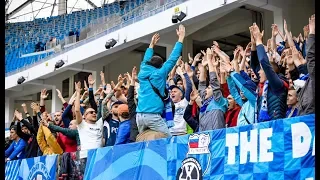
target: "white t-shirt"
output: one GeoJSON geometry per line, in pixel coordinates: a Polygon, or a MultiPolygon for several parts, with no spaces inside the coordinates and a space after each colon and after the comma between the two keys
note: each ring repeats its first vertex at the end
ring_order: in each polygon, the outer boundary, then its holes
{"type": "Polygon", "coordinates": [[[174,126],[169,129],[171,134],[173,135],[186,134],[187,132],[187,124],[183,117],[185,110],[188,105],[188,101],[184,98],[184,99],[177,103],[173,103],[175,104],[174,124],[174,126]]]}
{"type": "Polygon", "coordinates": [[[103,122],[101,117],[95,124],[90,124],[86,122],[83,119],[82,122],[78,125],[78,129],[81,145],[81,151],[85,150],[94,149],[102,147],[103,128],[103,122]]]}

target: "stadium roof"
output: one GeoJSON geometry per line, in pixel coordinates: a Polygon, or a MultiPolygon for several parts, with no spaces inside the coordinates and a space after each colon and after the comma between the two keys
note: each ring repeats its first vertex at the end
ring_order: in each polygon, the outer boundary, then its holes
{"type": "Polygon", "coordinates": [[[53,16],[57,16],[58,14],[59,2],[63,2],[67,1],[67,13],[69,13],[86,9],[92,9],[96,7],[101,7],[105,2],[105,4],[113,2],[117,0],[5,0],[6,6],[6,10],[7,22],[16,22],[31,21],[35,19],[53,16]]]}

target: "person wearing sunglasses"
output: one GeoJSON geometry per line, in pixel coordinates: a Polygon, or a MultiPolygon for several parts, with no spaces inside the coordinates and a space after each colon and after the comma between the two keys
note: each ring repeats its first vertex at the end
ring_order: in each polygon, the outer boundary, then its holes
{"type": "Polygon", "coordinates": [[[75,83],[76,94],[75,107],[76,120],[78,125],[78,129],[81,145],[81,150],[84,154],[81,153],[80,156],[84,157],[86,153],[86,151],[90,149],[94,149],[102,147],[103,127],[103,122],[102,118],[98,119],[97,120],[97,115],[96,111],[92,108],[89,108],[84,112],[83,117],[80,110],[80,100],[81,82],[77,82],[79,83],[75,83]]]}

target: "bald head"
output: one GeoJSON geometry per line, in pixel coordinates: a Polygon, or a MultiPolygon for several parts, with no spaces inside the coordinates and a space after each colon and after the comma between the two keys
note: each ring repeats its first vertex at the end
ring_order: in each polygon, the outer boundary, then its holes
{"type": "Polygon", "coordinates": [[[78,125],[76,120],[72,120],[71,122],[70,120],[69,129],[73,129],[73,130],[77,129],[77,125],[78,125]]]}

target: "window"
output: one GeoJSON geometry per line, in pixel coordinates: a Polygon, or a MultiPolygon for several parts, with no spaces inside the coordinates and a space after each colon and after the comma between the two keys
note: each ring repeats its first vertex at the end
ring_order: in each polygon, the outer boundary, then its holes
{"type": "Polygon", "coordinates": [[[62,81],[62,93],[61,91],[63,98],[68,98],[69,96],[69,85],[70,83],[69,78],[62,81]]]}

